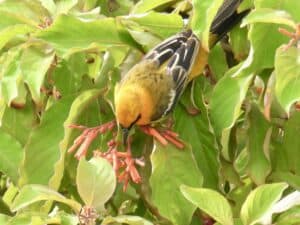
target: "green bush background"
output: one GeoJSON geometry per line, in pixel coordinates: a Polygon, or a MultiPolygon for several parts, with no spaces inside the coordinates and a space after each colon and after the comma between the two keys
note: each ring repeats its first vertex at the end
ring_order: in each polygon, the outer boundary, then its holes
{"type": "MultiPolygon", "coordinates": [[[[199,225],[214,219],[217,223],[226,225],[279,224],[300,224],[299,212],[300,164],[300,114],[297,103],[300,97],[300,49],[295,45],[285,48],[290,39],[278,31],[279,26],[294,33],[300,20],[300,0],[244,0],[239,9],[251,8],[250,14],[229,33],[229,42],[216,45],[210,52],[208,61],[213,80],[201,75],[189,85],[172,115],[175,122],[174,129],[186,143],[186,150],[180,151],[171,145],[164,147],[148,138],[136,129],[133,146],[134,156],[145,158],[146,166],[139,169],[143,179],[142,184],[130,184],[126,192],[122,192],[122,184],[116,184],[116,179],[111,167],[104,159],[95,159],[78,161],[66,152],[80,132],[67,127],[71,124],[82,124],[91,127],[113,120],[113,86],[129,68],[141,59],[142,55],[161,41],[184,28],[183,14],[188,18],[190,26],[202,41],[202,46],[208,46],[210,24],[222,1],[218,0],[151,0],[97,0],[68,0],[62,1],[44,0],[0,0],[0,146],[0,224],[21,225],[58,224],[71,225],[79,223],[77,215],[83,205],[95,206],[99,215],[97,224],[158,224],[199,225]],[[200,114],[193,116],[187,112],[192,106],[200,109],[200,114]]],[[[90,149],[107,150],[106,142],[112,137],[108,134],[97,138],[90,149]]]]}

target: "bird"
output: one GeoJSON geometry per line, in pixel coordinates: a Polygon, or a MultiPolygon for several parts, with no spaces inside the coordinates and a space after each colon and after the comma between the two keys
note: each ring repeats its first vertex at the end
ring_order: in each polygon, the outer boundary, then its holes
{"type": "MultiPolygon", "coordinates": [[[[123,78],[115,87],[114,97],[115,113],[117,121],[122,130],[123,136],[123,143],[126,143],[130,129],[135,125],[143,126],[147,126],[154,122],[159,120],[167,115],[173,110],[189,82],[202,72],[207,62],[208,52],[201,47],[201,42],[191,29],[188,29],[172,36],[156,46],[143,57],[142,60],[132,67],[123,78]]],[[[249,10],[237,13],[237,9],[242,0],[225,0],[216,15],[211,25],[210,32],[210,48],[214,45],[237,23],[247,14],[249,10]]]]}
{"type": "MultiPolygon", "coordinates": [[[[201,45],[201,41],[191,29],[186,29],[166,39],[149,51],[140,61],[135,64],[119,82],[115,85],[114,96],[114,109],[116,120],[111,121],[96,127],[90,128],[80,125],[69,125],[70,128],[74,128],[82,130],[82,134],[75,139],[73,145],[68,149],[69,154],[77,149],[75,156],[78,159],[85,157],[88,149],[91,143],[98,135],[113,130],[117,125],[122,129],[123,145],[126,149],[126,152],[117,150],[120,148],[119,135],[113,135],[113,139],[108,142],[108,150],[96,153],[96,155],[107,159],[112,165],[118,177],[118,181],[124,183],[123,189],[125,190],[130,179],[135,183],[140,183],[142,179],[138,172],[136,165],[143,166],[143,161],[132,157],[129,133],[134,126],[139,126],[145,133],[154,137],[163,145],[170,143],[174,144],[178,148],[185,148],[184,143],[179,139],[177,134],[168,129],[158,130],[152,125],[163,119],[172,112],[189,82],[202,73],[207,63],[208,57],[208,52],[201,45]]],[[[210,28],[209,47],[213,47],[222,37],[250,11],[250,8],[238,13],[238,7],[243,0],[224,0],[213,21],[210,28]]]]}

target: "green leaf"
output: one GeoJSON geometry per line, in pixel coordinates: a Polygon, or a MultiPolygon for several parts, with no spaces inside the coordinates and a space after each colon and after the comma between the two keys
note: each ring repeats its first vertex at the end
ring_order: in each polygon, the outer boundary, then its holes
{"type": "Polygon", "coordinates": [[[300,206],[292,208],[291,209],[281,214],[276,221],[276,225],[296,225],[300,223],[300,206]]]}
{"type": "Polygon", "coordinates": [[[67,14],[78,2],[78,0],[66,0],[62,1],[44,0],[39,0],[43,6],[47,9],[52,16],[53,17],[55,17],[61,14],[67,14]]]}
{"type": "Polygon", "coordinates": [[[272,155],[273,171],[279,172],[286,172],[293,173],[289,175],[291,176],[286,175],[280,176],[287,180],[283,180],[289,183],[288,180],[291,180],[297,181],[296,183],[300,184],[298,181],[297,180],[300,175],[299,155],[298,149],[300,148],[300,142],[299,138],[295,138],[295,134],[297,134],[300,130],[300,112],[294,112],[283,126],[284,136],[278,142],[275,146],[274,151],[272,151],[272,155]],[[297,176],[293,178],[294,175],[299,175],[297,176]]]}
{"type": "Polygon", "coordinates": [[[48,17],[49,15],[45,9],[38,1],[30,1],[26,0],[22,1],[14,0],[10,0],[8,1],[2,1],[0,5],[0,16],[1,14],[0,29],[3,26],[19,24],[27,24],[34,27],[38,27],[38,25],[42,22],[41,19],[44,18],[48,17]],[[22,9],[22,13],[20,13],[20,9],[22,9]]]}
{"type": "Polygon", "coordinates": [[[185,197],[186,198],[191,202],[218,222],[223,225],[233,225],[233,217],[231,208],[228,201],[227,202],[226,198],[216,191],[210,189],[202,188],[194,188],[183,185],[181,187],[181,191],[185,197]]]}
{"type": "Polygon", "coordinates": [[[104,219],[101,224],[104,225],[108,225],[113,223],[114,224],[121,224],[138,225],[153,225],[153,223],[152,223],[147,220],[143,218],[138,216],[124,215],[119,215],[121,216],[113,217],[109,216],[104,219]]]}
{"type": "Polygon", "coordinates": [[[10,217],[4,214],[0,214],[0,224],[7,224],[10,218],[10,217]]]}
{"type": "Polygon", "coordinates": [[[230,32],[229,34],[230,38],[230,42],[234,56],[235,59],[239,61],[241,61],[247,58],[247,55],[248,57],[250,47],[248,37],[247,38],[248,33],[248,29],[244,28],[240,28],[239,26],[235,26],[230,32]]]}
{"type": "Polygon", "coordinates": [[[249,86],[253,76],[253,74],[248,74],[246,68],[243,72],[243,70],[239,73],[238,67],[234,67],[226,73],[224,77],[218,82],[214,89],[211,99],[210,106],[211,118],[213,126],[217,134],[221,134],[223,130],[231,127],[239,116],[241,112],[241,105],[246,95],[249,86]],[[231,74],[235,74],[239,74],[239,77],[232,77],[231,74]]]}
{"type": "Polygon", "coordinates": [[[135,14],[148,12],[149,11],[157,7],[167,4],[172,3],[177,1],[175,0],[141,0],[135,5],[131,12],[131,13],[135,14]]]}
{"type": "Polygon", "coordinates": [[[247,170],[250,177],[251,177],[255,184],[259,185],[265,183],[265,180],[269,173],[270,173],[271,169],[270,163],[268,159],[270,155],[267,155],[269,151],[269,146],[271,135],[271,127],[256,105],[253,104],[251,110],[249,114],[249,118],[248,120],[249,124],[247,146],[249,157],[247,165],[247,170]]]}
{"type": "Polygon", "coordinates": [[[7,104],[10,105],[13,100],[14,100],[21,95],[24,98],[23,92],[24,88],[22,80],[22,74],[19,63],[20,58],[22,50],[21,48],[11,48],[4,56],[5,61],[0,69],[0,73],[1,81],[0,85],[1,95],[4,99],[7,104]]]}
{"type": "Polygon", "coordinates": [[[296,101],[300,100],[300,93],[299,89],[300,81],[300,64],[299,60],[300,56],[300,49],[295,47],[291,47],[286,50],[282,48],[277,49],[275,59],[275,74],[276,78],[275,91],[277,98],[279,102],[283,107],[288,114],[291,106],[296,101]]]}
{"type": "Polygon", "coordinates": [[[136,41],[140,44],[142,45],[145,50],[145,52],[147,52],[160,43],[162,40],[155,35],[151,33],[147,32],[143,31],[145,30],[139,31],[137,30],[133,28],[134,29],[129,28],[128,31],[134,39],[136,41]]]}
{"type": "Polygon", "coordinates": [[[249,14],[247,16],[243,21],[241,25],[241,26],[245,26],[254,23],[273,23],[290,26],[291,28],[296,29],[297,25],[296,24],[293,20],[290,14],[285,11],[281,10],[276,10],[268,8],[259,8],[254,10],[249,14]]]}
{"type": "Polygon", "coordinates": [[[76,51],[85,50],[91,48],[99,48],[100,50],[104,50],[111,46],[117,46],[121,47],[128,46],[139,48],[126,31],[119,27],[115,19],[111,18],[104,18],[99,20],[91,21],[84,21],[72,16],[60,15],[54,22],[50,27],[37,33],[36,37],[40,38],[46,41],[51,44],[55,48],[58,53],[69,54],[76,50],[76,51]],[[74,34],[76,34],[76,40],[74,40],[74,34]]]}
{"type": "Polygon", "coordinates": [[[9,12],[0,9],[0,14],[1,18],[0,25],[0,31],[4,30],[9,27],[18,25],[25,24],[31,26],[32,28],[36,26],[37,25],[35,22],[31,21],[24,17],[19,14],[19,15],[9,12]]]}
{"type": "MultiPolygon", "coordinates": [[[[274,68],[274,56],[277,48],[284,43],[288,43],[288,38],[280,33],[277,29],[281,26],[279,24],[269,23],[255,23],[250,26],[248,37],[253,48],[253,67],[257,70],[268,68],[274,68]]],[[[270,8],[276,10],[284,10],[288,13],[294,18],[295,14],[295,8],[300,7],[299,1],[280,0],[279,5],[277,1],[267,0],[262,0],[260,1],[256,0],[255,5],[256,9],[263,8],[270,8]],[[287,10],[291,8],[293,10],[287,10]]],[[[299,18],[299,12],[298,15],[299,18]]]]}
{"type": "Polygon", "coordinates": [[[24,147],[29,137],[32,130],[38,123],[38,117],[32,103],[33,102],[27,101],[26,105],[21,109],[11,108],[13,107],[7,107],[5,110],[2,120],[2,129],[9,134],[20,143],[22,147],[24,147]]]}
{"type": "Polygon", "coordinates": [[[192,19],[191,23],[191,27],[194,33],[201,39],[203,48],[207,50],[208,50],[210,46],[209,40],[210,36],[210,28],[214,18],[223,2],[223,0],[194,0],[192,1],[193,5],[193,10],[194,10],[192,19]]]}
{"type": "Polygon", "coordinates": [[[122,18],[123,23],[129,23],[129,24],[133,22],[137,24],[138,24],[139,28],[143,28],[146,32],[150,32],[155,34],[161,37],[166,38],[180,31],[183,27],[183,21],[181,16],[177,14],[171,13],[173,14],[160,13],[154,12],[144,13],[146,14],[137,15],[133,14],[122,18]]]}
{"type": "Polygon", "coordinates": [[[189,86],[181,98],[180,103],[185,104],[185,108],[181,105],[177,105],[174,112],[174,118],[175,122],[174,131],[176,131],[181,139],[190,144],[196,161],[199,168],[203,176],[203,186],[211,188],[217,188],[219,180],[218,179],[218,172],[219,168],[218,161],[218,150],[216,146],[216,141],[215,137],[210,128],[210,123],[208,119],[208,113],[207,109],[203,103],[203,92],[202,94],[203,87],[201,81],[203,80],[200,78],[194,81],[193,85],[189,86]],[[188,113],[189,107],[196,107],[201,111],[196,115],[191,115],[188,113]],[[193,103],[195,105],[190,105],[193,103]]]}
{"type": "Polygon", "coordinates": [[[264,217],[263,223],[266,224],[271,224],[272,222],[272,218],[273,214],[278,213],[276,214],[281,213],[295,206],[300,205],[300,192],[298,191],[294,191],[286,196],[276,203],[268,213],[264,217]]]}
{"type": "Polygon", "coordinates": [[[245,225],[252,225],[259,222],[279,199],[280,199],[281,196],[283,191],[288,187],[288,185],[284,183],[275,183],[271,184],[268,184],[262,185],[258,187],[249,194],[241,209],[241,218],[244,224],[245,225]]]}
{"type": "Polygon", "coordinates": [[[203,177],[198,168],[191,150],[189,146],[182,150],[178,149],[172,145],[164,146],[156,142],[151,156],[152,170],[152,174],[150,178],[150,184],[152,192],[152,200],[154,204],[158,209],[160,214],[176,224],[181,225],[189,224],[196,207],[194,206],[183,197],[180,191],[180,185],[185,184],[191,186],[200,187],[203,181],[203,177]]]}
{"type": "MultiPolygon", "coordinates": [[[[71,145],[71,143],[74,133],[79,134],[79,133],[74,131],[74,129],[69,128],[69,125],[74,124],[81,124],[81,120],[85,122],[92,120],[91,126],[97,125],[102,122],[99,118],[99,106],[96,100],[100,95],[104,93],[104,89],[91,89],[86,91],[82,91],[80,95],[75,98],[70,107],[67,117],[63,123],[64,127],[64,138],[59,142],[60,156],[61,156],[57,162],[56,161],[55,167],[54,174],[51,179],[49,185],[55,187],[60,181],[62,177],[65,168],[69,169],[70,167],[66,167],[65,163],[67,150],[71,145]],[[95,109],[91,109],[90,105],[93,105],[94,102],[95,107],[96,105],[95,109]],[[89,112],[94,116],[92,118],[88,118],[90,117],[89,112]]],[[[91,124],[84,124],[88,126],[91,124]]]]}
{"type": "Polygon", "coordinates": [[[23,151],[21,146],[19,142],[11,136],[3,131],[4,130],[0,130],[0,170],[10,177],[15,184],[17,183],[18,177],[19,172],[18,172],[21,160],[23,156],[23,151]]]}
{"type": "Polygon", "coordinates": [[[32,27],[25,24],[15,24],[17,25],[10,26],[0,31],[0,50],[12,39],[19,35],[24,35],[33,31],[35,30],[32,27]]]}
{"type": "Polygon", "coordinates": [[[298,10],[297,10],[300,6],[300,2],[296,0],[281,0],[277,1],[269,0],[254,0],[255,9],[256,8],[268,8],[281,10],[285,11],[291,15],[294,20],[295,21],[299,21],[300,17],[298,10]]]}
{"type": "Polygon", "coordinates": [[[91,206],[97,209],[102,210],[104,209],[104,205],[111,197],[115,190],[116,186],[116,176],[114,171],[110,163],[106,159],[100,158],[93,158],[87,162],[85,159],[81,159],[78,165],[77,172],[76,182],[79,194],[86,205],[91,206]]]}
{"type": "Polygon", "coordinates": [[[300,112],[295,112],[289,119],[285,124],[284,129],[284,135],[282,145],[280,150],[284,152],[286,154],[289,171],[298,175],[300,175],[300,166],[298,162],[299,158],[299,153],[298,149],[300,149],[300,140],[297,138],[295,138],[295,134],[297,134],[300,130],[300,112]]]}
{"type": "Polygon", "coordinates": [[[221,79],[225,73],[228,69],[228,67],[225,54],[221,46],[220,45],[216,45],[210,52],[208,58],[208,63],[213,75],[214,76],[215,76],[217,80],[221,79]]]}
{"type": "Polygon", "coordinates": [[[32,96],[32,99],[38,104],[41,100],[41,94],[40,90],[44,80],[45,75],[54,59],[54,54],[52,51],[47,53],[44,49],[40,48],[44,46],[32,46],[30,47],[25,49],[23,52],[21,59],[21,68],[22,72],[24,75],[24,81],[28,86],[32,96]]]}
{"type": "Polygon", "coordinates": [[[14,201],[12,207],[12,211],[17,211],[21,209],[25,208],[31,204],[40,201],[51,200],[60,202],[65,204],[72,208],[76,213],[79,213],[81,206],[80,204],[73,200],[65,198],[64,196],[53,190],[45,186],[32,184],[31,185],[27,185],[22,188],[17,196],[14,201]]]}
{"type": "MultiPolygon", "coordinates": [[[[30,138],[27,143],[25,149],[25,158],[23,164],[21,168],[21,172],[20,185],[29,184],[29,183],[42,184],[47,185],[50,179],[54,174],[55,163],[59,160],[60,156],[59,146],[59,142],[63,139],[64,133],[64,129],[63,124],[69,112],[72,103],[74,98],[73,96],[67,96],[69,97],[64,97],[56,102],[43,114],[40,125],[32,131],[30,138]]],[[[56,183],[51,183],[51,188],[55,189],[59,187],[59,182],[63,175],[62,170],[59,175],[60,177],[56,183]]]]}

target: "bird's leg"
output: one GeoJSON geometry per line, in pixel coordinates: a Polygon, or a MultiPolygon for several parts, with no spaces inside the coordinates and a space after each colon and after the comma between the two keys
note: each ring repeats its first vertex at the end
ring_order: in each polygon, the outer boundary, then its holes
{"type": "Polygon", "coordinates": [[[69,125],[70,128],[74,128],[76,129],[83,130],[82,131],[81,135],[76,138],[72,146],[69,148],[68,153],[74,152],[77,148],[77,151],[75,155],[76,158],[79,159],[86,155],[86,153],[93,140],[100,134],[102,134],[112,130],[116,125],[116,121],[111,121],[109,122],[96,127],[89,128],[84,126],[78,125],[69,125]]]}
{"type": "Polygon", "coordinates": [[[140,126],[141,130],[148,135],[152,136],[159,142],[163,145],[165,146],[169,143],[171,143],[180,149],[183,149],[185,145],[184,144],[179,138],[179,135],[169,129],[164,129],[166,130],[159,131],[153,127],[152,127],[149,125],[143,125],[145,126],[140,126]]]}

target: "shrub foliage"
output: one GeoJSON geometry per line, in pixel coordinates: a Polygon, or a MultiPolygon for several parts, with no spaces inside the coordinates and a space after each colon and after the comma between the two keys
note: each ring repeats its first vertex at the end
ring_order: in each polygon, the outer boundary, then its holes
{"type": "Polygon", "coordinates": [[[60,224],[64,225],[87,224],[120,224],[141,225],[160,224],[191,225],[212,224],[235,225],[270,224],[287,225],[300,224],[300,196],[298,190],[300,186],[300,104],[300,55],[299,42],[300,0],[244,0],[239,9],[251,8],[251,12],[218,44],[209,53],[208,66],[206,72],[191,82],[171,116],[174,122],[173,129],[185,143],[185,150],[179,150],[171,144],[164,146],[148,137],[137,128],[132,136],[132,149],[135,157],[143,157],[144,165],[138,169],[143,181],[139,184],[130,182],[125,191],[109,162],[101,157],[93,157],[92,150],[105,151],[114,132],[108,132],[94,140],[89,149],[87,157],[79,161],[66,152],[81,132],[70,128],[71,123],[92,127],[114,120],[113,96],[115,83],[150,49],[163,40],[189,26],[200,38],[204,47],[208,46],[209,28],[222,0],[106,0],[68,0],[64,1],[42,0],[0,0],[0,194],[0,224],[25,225],[60,224]]]}

